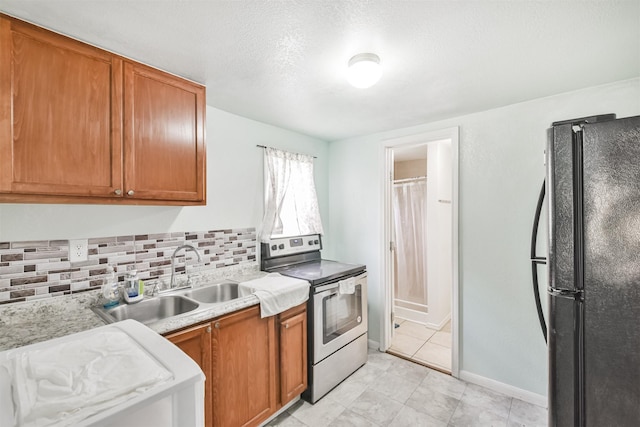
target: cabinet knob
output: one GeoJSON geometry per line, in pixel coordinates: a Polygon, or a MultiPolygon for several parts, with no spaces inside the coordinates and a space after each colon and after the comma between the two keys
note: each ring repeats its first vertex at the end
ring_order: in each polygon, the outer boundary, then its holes
{"type": "Polygon", "coordinates": [[[214,326],[216,329],[220,329],[220,322],[215,322],[214,326]]]}
{"type": "Polygon", "coordinates": [[[207,333],[211,333],[212,329],[211,330],[211,326],[208,326],[206,330],[207,333]]]}
{"type": "Polygon", "coordinates": [[[122,194],[122,190],[120,189],[116,189],[114,192],[115,194],[119,196],[120,195],[122,194]]]}
{"type": "Polygon", "coordinates": [[[127,195],[132,196],[134,195],[134,190],[129,190],[127,193],[127,195]]]}
{"type": "Polygon", "coordinates": [[[289,328],[289,324],[287,322],[285,325],[285,329],[288,329],[289,328]]]}

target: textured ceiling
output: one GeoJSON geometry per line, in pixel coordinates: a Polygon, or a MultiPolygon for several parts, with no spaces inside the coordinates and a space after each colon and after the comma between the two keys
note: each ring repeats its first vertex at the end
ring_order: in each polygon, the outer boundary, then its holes
{"type": "Polygon", "coordinates": [[[353,136],[425,123],[591,86],[640,76],[640,1],[585,0],[563,1],[450,1],[342,1],[322,0],[271,1],[157,0],[1,0],[0,11],[10,14],[207,85],[207,104],[226,111],[330,141],[353,136]],[[379,83],[368,90],[349,87],[344,76],[349,57],[362,52],[374,52],[380,56],[385,71],[379,83]]]}

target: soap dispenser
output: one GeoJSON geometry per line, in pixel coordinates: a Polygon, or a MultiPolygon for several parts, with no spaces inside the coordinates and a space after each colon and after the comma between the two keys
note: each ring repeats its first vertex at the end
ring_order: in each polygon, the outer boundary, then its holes
{"type": "Polygon", "coordinates": [[[106,269],[107,273],[102,286],[102,294],[105,301],[103,305],[105,309],[115,306],[119,304],[119,292],[117,279],[114,270],[112,266],[108,265],[106,269]]]}
{"type": "Polygon", "coordinates": [[[131,270],[127,272],[125,279],[124,290],[123,294],[125,302],[129,303],[129,304],[138,302],[142,300],[144,296],[138,279],[136,270],[131,270]]]}

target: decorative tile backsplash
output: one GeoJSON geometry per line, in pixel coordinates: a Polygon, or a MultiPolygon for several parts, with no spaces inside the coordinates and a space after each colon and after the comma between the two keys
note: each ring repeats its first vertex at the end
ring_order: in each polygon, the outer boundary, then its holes
{"type": "Polygon", "coordinates": [[[193,244],[200,253],[202,261],[198,262],[195,254],[191,251],[180,251],[176,258],[176,273],[194,272],[256,262],[256,228],[245,228],[209,231],[185,232],[120,236],[88,239],[88,261],[69,262],[69,240],[0,242],[0,304],[9,303],[67,294],[100,288],[107,273],[107,264],[115,267],[119,281],[123,281],[126,271],[133,269],[137,270],[139,279],[169,279],[171,272],[171,256],[176,248],[186,243],[193,244]]]}

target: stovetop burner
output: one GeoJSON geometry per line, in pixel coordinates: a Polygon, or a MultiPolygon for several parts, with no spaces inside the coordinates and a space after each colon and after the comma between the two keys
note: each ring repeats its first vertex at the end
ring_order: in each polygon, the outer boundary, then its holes
{"type": "Polygon", "coordinates": [[[366,270],[365,265],[357,264],[348,264],[330,260],[321,259],[320,252],[322,245],[320,234],[305,236],[271,239],[261,244],[262,254],[261,270],[271,272],[276,272],[291,277],[307,280],[312,286],[316,286],[359,274],[366,270]]]}
{"type": "Polygon", "coordinates": [[[315,286],[359,274],[366,270],[364,265],[342,263],[335,261],[321,259],[313,261],[273,268],[268,271],[273,272],[277,272],[283,275],[297,278],[309,281],[311,286],[315,286]]]}

